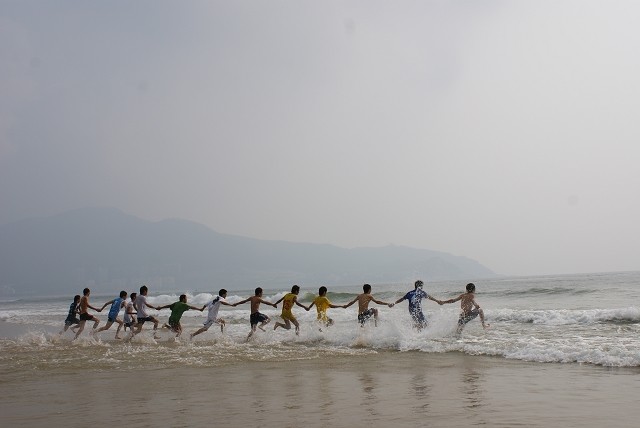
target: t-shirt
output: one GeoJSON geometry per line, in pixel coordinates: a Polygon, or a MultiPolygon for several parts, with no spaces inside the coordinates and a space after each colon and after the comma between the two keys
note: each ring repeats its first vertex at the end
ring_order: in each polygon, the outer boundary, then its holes
{"type": "Polygon", "coordinates": [[[323,321],[326,317],[326,312],[329,307],[331,303],[327,297],[325,296],[319,296],[314,299],[313,303],[314,303],[317,309],[317,319],[323,319],[323,321]]]}
{"type": "Polygon", "coordinates": [[[297,295],[293,293],[289,293],[284,296],[283,300],[282,315],[287,315],[291,316],[292,314],[291,310],[294,304],[294,300],[296,299],[297,295]]]}
{"type": "Polygon", "coordinates": [[[423,298],[429,298],[428,294],[420,288],[416,288],[415,290],[410,291],[402,298],[408,300],[409,304],[409,313],[417,313],[422,312],[421,302],[423,298]]]}
{"type": "Polygon", "coordinates": [[[110,318],[116,318],[118,315],[119,311],[120,311],[123,300],[123,299],[119,297],[115,299],[114,300],[109,311],[108,316],[110,318]]]}
{"type": "Polygon", "coordinates": [[[186,303],[179,301],[170,305],[169,307],[172,311],[169,319],[170,324],[172,322],[179,322],[182,316],[185,311],[189,310],[189,305],[186,303]]]}
{"type": "Polygon", "coordinates": [[[126,308],[124,316],[124,321],[125,323],[129,323],[133,322],[133,319],[135,315],[131,314],[128,313],[130,312],[134,312],[135,314],[135,309],[133,303],[134,302],[129,302],[126,306],[126,308]]]}
{"type": "Polygon", "coordinates": [[[217,318],[218,312],[221,305],[221,302],[226,300],[224,298],[220,296],[216,296],[207,306],[208,310],[208,315],[207,319],[215,321],[217,318]]]}
{"type": "Polygon", "coordinates": [[[142,295],[138,295],[136,298],[135,302],[135,306],[137,309],[137,315],[139,319],[148,317],[147,309],[146,296],[142,295]]]}
{"type": "Polygon", "coordinates": [[[72,320],[76,318],[76,313],[78,304],[74,302],[71,303],[68,314],[67,319],[72,320]]]}

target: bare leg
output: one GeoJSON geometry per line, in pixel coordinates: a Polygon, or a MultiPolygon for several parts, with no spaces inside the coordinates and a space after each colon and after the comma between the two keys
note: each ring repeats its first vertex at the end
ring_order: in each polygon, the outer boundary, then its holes
{"type": "Polygon", "coordinates": [[[87,320],[82,320],[81,322],[80,320],[79,328],[73,340],[77,339],[77,338],[82,332],[84,328],[86,321],[87,320]]]}
{"type": "Polygon", "coordinates": [[[95,331],[97,332],[94,333],[98,333],[109,329],[113,323],[114,322],[108,321],[106,325],[95,331]]]}
{"type": "Polygon", "coordinates": [[[116,329],[115,339],[121,339],[121,337],[119,335],[120,330],[123,328],[124,324],[121,320],[117,318],[116,321],[118,324],[117,331],[116,329]]]}
{"type": "Polygon", "coordinates": [[[268,318],[264,321],[263,321],[261,325],[257,327],[259,328],[263,331],[266,331],[263,327],[270,322],[270,318],[268,318]]]}
{"type": "Polygon", "coordinates": [[[299,335],[300,330],[299,325],[299,324],[296,319],[295,321],[292,321],[293,325],[294,323],[295,329],[295,334],[298,335],[299,335]]]}
{"type": "Polygon", "coordinates": [[[253,324],[252,326],[251,324],[251,330],[248,336],[247,337],[247,341],[249,341],[249,340],[253,334],[256,330],[256,328],[257,324],[253,324]]]}
{"type": "Polygon", "coordinates": [[[374,326],[377,327],[378,314],[378,310],[374,308],[373,307],[374,321],[374,326]]]}

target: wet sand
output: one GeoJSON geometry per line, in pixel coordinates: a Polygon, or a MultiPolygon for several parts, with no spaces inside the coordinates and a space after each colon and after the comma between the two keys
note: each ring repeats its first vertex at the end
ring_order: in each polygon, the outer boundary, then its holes
{"type": "Polygon", "coordinates": [[[509,427],[567,427],[636,426],[640,413],[636,403],[640,379],[640,371],[636,369],[610,369],[588,365],[531,363],[457,353],[437,354],[389,351],[363,356],[353,356],[280,362],[246,362],[216,367],[183,367],[179,365],[169,369],[127,370],[59,369],[48,371],[39,370],[11,372],[9,367],[2,368],[0,413],[5,426],[77,427],[110,425],[134,427],[162,426],[181,427],[206,426],[235,427],[350,427],[421,426],[444,427],[476,426],[509,427]]]}

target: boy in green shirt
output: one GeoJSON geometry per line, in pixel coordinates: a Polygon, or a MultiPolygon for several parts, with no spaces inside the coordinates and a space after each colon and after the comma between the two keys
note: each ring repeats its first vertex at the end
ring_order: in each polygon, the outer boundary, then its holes
{"type": "Polygon", "coordinates": [[[182,332],[182,328],[180,322],[180,320],[184,312],[190,309],[202,311],[205,308],[199,308],[187,304],[187,296],[183,293],[178,300],[180,301],[167,305],[156,308],[159,310],[167,308],[171,308],[171,314],[167,324],[162,327],[168,328],[177,333],[176,337],[180,336],[182,332]]]}

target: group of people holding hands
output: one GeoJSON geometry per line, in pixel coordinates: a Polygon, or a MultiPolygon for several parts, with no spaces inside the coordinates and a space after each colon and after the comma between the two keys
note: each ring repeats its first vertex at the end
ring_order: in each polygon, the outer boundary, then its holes
{"type": "Polygon", "coordinates": [[[206,331],[214,324],[218,324],[224,333],[225,320],[217,316],[221,305],[234,306],[250,303],[250,329],[248,341],[258,328],[264,331],[264,326],[270,322],[270,318],[259,311],[261,303],[275,307],[282,302],[281,322],[275,322],[274,329],[282,328],[288,330],[294,325],[296,334],[299,334],[300,325],[292,311],[295,304],[309,311],[315,305],[317,312],[317,320],[320,324],[320,330],[333,324],[333,320],[327,316],[327,309],[332,308],[347,308],[358,302],[358,321],[362,327],[372,318],[377,327],[378,309],[369,307],[371,302],[391,307],[407,299],[414,328],[421,330],[427,326],[427,320],[422,310],[422,300],[426,298],[441,305],[461,301],[461,311],[457,327],[458,335],[468,322],[479,316],[483,327],[487,329],[483,311],[475,300],[475,284],[469,283],[466,287],[466,292],[455,298],[442,301],[431,296],[423,290],[423,281],[419,280],[414,283],[414,288],[396,301],[389,303],[378,300],[371,294],[371,285],[363,284],[363,292],[344,305],[333,305],[327,297],[327,288],[323,286],[319,288],[319,292],[310,305],[306,306],[297,300],[301,287],[294,285],[291,291],[274,303],[264,300],[262,287],[256,288],[253,296],[232,304],[226,301],[227,290],[221,289],[216,297],[202,307],[188,305],[186,295],[182,294],[177,302],[162,306],[152,306],[147,300],[148,286],[142,285],[139,294],[132,293],[127,303],[127,291],[121,291],[118,297],[105,303],[100,309],[89,304],[90,288],[84,288],[82,296],[76,295],[71,305],[61,334],[70,328],[75,332],[74,340],[81,334],[88,320],[94,323],[91,334],[95,334],[109,329],[114,323],[118,323],[115,338],[120,340],[120,330],[130,328],[128,340],[140,332],[145,322],[153,322],[154,338],[159,324],[158,319],[148,313],[147,308],[159,310],[167,308],[172,311],[167,323],[163,326],[176,333],[176,338],[182,334],[181,317],[186,310],[208,311],[203,327],[190,334],[191,338],[206,331]],[[88,312],[88,308],[100,312],[111,304],[106,324],[98,329],[99,319],[88,312]],[[124,320],[119,319],[119,313],[124,307],[124,320]]]}

